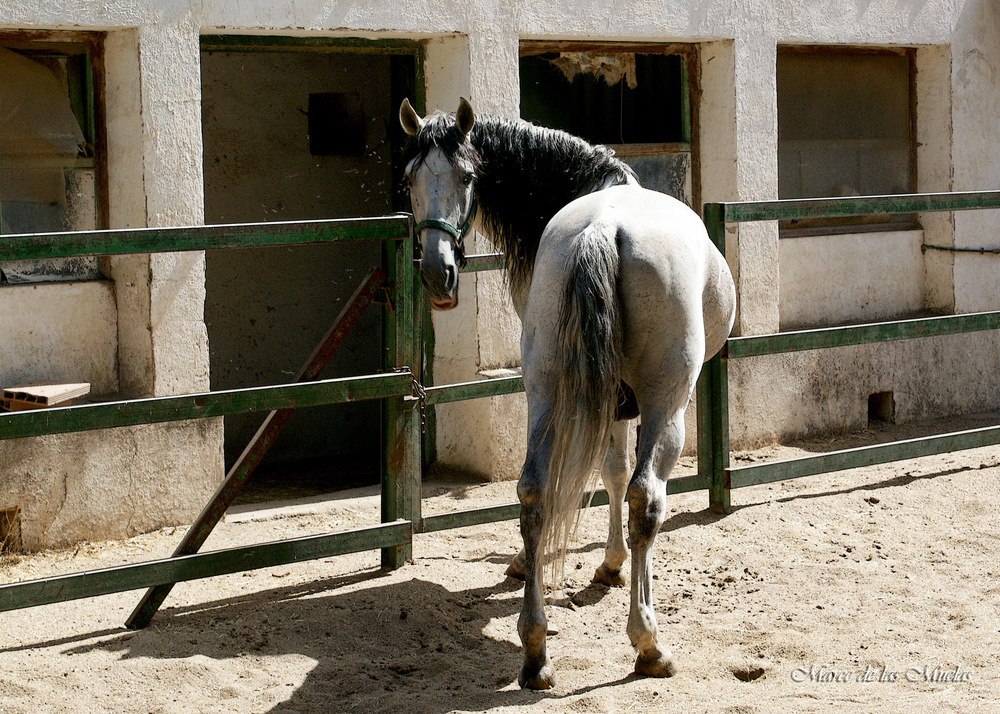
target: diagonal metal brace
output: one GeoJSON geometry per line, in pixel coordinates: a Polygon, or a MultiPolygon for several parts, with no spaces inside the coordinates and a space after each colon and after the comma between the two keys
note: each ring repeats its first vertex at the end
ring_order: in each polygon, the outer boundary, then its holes
{"type": "MultiPolygon", "coordinates": [[[[294,406],[270,412],[235,464],[231,467],[224,481],[188,531],[174,552],[173,557],[195,554],[204,543],[295,411],[294,406]]],[[[317,378],[355,325],[366,307],[371,303],[386,279],[386,273],[380,268],[373,268],[345,305],[328,332],[296,377],[297,382],[313,381],[317,378]]],[[[150,588],[125,623],[129,629],[142,629],[148,624],[173,587],[173,582],[150,588]]]]}

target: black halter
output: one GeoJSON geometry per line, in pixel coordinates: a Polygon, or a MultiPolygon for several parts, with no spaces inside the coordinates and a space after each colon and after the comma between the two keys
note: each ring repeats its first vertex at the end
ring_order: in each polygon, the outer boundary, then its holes
{"type": "Polygon", "coordinates": [[[415,235],[418,239],[421,232],[427,228],[433,228],[441,230],[449,234],[454,241],[457,260],[459,267],[464,267],[466,263],[464,240],[471,229],[471,224],[477,213],[478,203],[474,195],[469,213],[460,228],[442,219],[426,219],[418,223],[415,228],[415,235]]]}

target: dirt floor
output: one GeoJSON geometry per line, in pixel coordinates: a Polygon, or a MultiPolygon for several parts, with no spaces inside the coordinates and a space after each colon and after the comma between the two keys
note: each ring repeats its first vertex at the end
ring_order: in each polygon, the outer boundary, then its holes
{"type": "MultiPolygon", "coordinates": [[[[657,542],[655,590],[661,635],[676,655],[680,672],[669,681],[637,678],[625,630],[629,591],[590,585],[590,576],[601,560],[607,507],[590,510],[567,562],[568,581],[550,596],[549,617],[559,628],[549,643],[559,680],[549,692],[520,691],[515,680],[521,659],[515,626],[520,606],[520,583],[504,578],[504,568],[520,544],[515,521],[416,537],[416,561],[394,572],[379,571],[377,552],[353,555],[179,584],[148,629],[131,633],[122,626],[141,594],[134,592],[0,614],[0,712],[613,712],[654,711],[736,712],[994,712],[1000,710],[1000,675],[996,672],[1000,625],[1000,522],[990,501],[1000,475],[1000,448],[987,448],[734,491],[732,513],[723,517],[708,512],[705,492],[671,497],[667,521],[657,542]]],[[[282,508],[234,508],[208,543],[214,549],[377,523],[378,499],[371,488],[282,508]]],[[[3,568],[0,579],[11,581],[162,557],[170,554],[184,530],[171,528],[127,540],[25,556],[3,568]]],[[[513,484],[427,484],[425,514],[514,501],[513,484]]],[[[914,434],[896,427],[839,439],[773,447],[734,456],[740,462],[786,457],[914,434]]],[[[943,426],[968,429],[998,422],[993,415],[943,426]]]]}

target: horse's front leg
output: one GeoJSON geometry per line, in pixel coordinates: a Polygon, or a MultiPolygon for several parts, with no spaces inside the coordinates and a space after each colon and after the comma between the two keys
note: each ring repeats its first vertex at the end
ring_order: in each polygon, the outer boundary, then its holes
{"type": "Polygon", "coordinates": [[[638,653],[635,670],[639,674],[661,677],[671,677],[676,670],[672,654],[658,644],[658,630],[652,592],[652,566],[655,537],[664,521],[666,508],[666,481],[680,454],[684,438],[683,410],[663,425],[644,418],[636,470],[628,489],[629,511],[629,532],[632,550],[631,601],[627,630],[630,641],[638,653]]]}
{"type": "Polygon", "coordinates": [[[628,555],[623,532],[623,522],[622,515],[629,475],[628,432],[630,422],[622,420],[615,423],[612,429],[611,442],[602,472],[602,479],[609,496],[609,528],[604,561],[596,570],[593,581],[610,586],[621,587],[626,584],[621,572],[621,567],[628,555]]]}
{"type": "Polygon", "coordinates": [[[544,608],[542,576],[543,553],[542,548],[542,522],[544,490],[547,477],[547,449],[530,449],[518,485],[518,494],[521,505],[520,525],[524,548],[525,564],[525,580],[522,610],[518,622],[518,632],[522,643],[524,659],[518,680],[521,687],[536,689],[548,689],[555,684],[555,675],[546,647],[547,624],[544,608]]]}

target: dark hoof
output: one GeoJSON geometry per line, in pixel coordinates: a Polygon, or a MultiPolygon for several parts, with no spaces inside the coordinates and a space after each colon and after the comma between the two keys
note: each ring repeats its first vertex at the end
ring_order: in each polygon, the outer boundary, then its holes
{"type": "Polygon", "coordinates": [[[526,575],[523,567],[515,561],[511,562],[505,572],[506,576],[523,582],[525,579],[526,575]]]}
{"type": "Polygon", "coordinates": [[[657,657],[645,658],[641,655],[637,658],[635,666],[635,672],[640,675],[663,678],[675,676],[677,670],[672,655],[668,652],[664,652],[657,657]]]}
{"type": "Polygon", "coordinates": [[[538,690],[543,690],[552,688],[555,684],[556,680],[554,670],[550,661],[547,657],[546,660],[540,668],[526,663],[522,668],[518,681],[521,688],[528,688],[538,690]]]}
{"type": "Polygon", "coordinates": [[[606,585],[610,587],[624,587],[626,582],[620,571],[612,571],[603,563],[595,572],[593,578],[593,582],[606,585]]]}

